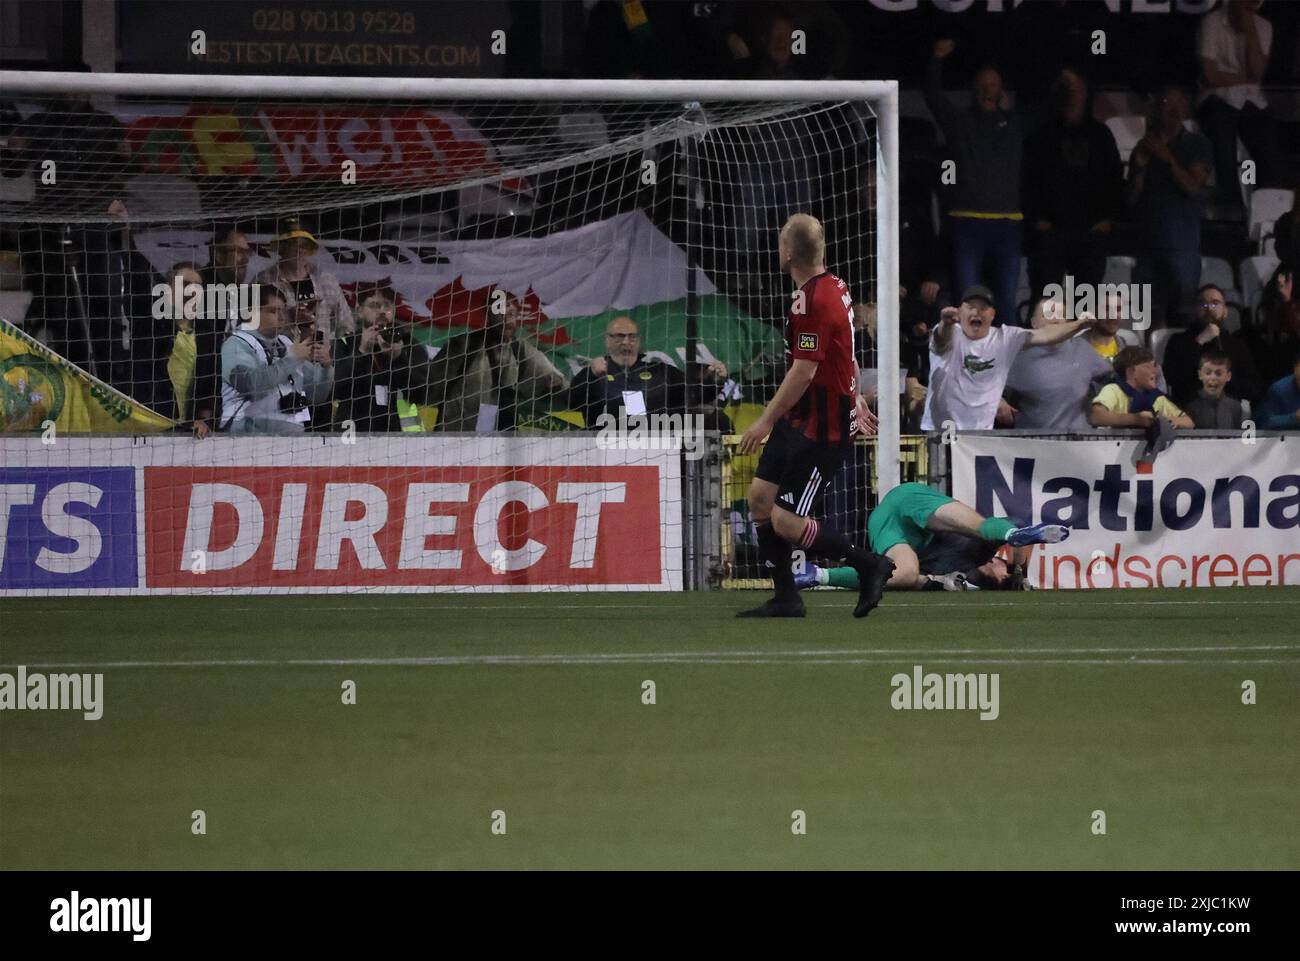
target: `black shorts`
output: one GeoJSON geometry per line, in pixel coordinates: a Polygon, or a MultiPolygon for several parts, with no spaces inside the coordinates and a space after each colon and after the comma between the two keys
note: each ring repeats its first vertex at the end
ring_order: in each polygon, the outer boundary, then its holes
{"type": "Polygon", "coordinates": [[[852,450],[852,445],[823,445],[809,439],[782,418],[773,430],[766,443],[755,472],[756,477],[778,486],[775,504],[800,516],[810,516],[816,512],[830,483],[846,463],[852,450]]]}

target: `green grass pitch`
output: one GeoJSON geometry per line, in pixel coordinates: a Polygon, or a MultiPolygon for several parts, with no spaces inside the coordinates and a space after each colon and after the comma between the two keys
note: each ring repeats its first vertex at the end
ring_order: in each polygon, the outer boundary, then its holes
{"type": "Polygon", "coordinates": [[[0,716],[0,866],[13,869],[546,868],[995,868],[1294,869],[1300,866],[1295,810],[1300,774],[1300,588],[891,596],[867,621],[852,620],[848,593],[813,592],[805,621],[735,621],[733,611],[763,599],[758,593],[465,595],[191,598],[38,598],[0,601],[0,671],[103,671],[103,719],[86,722],[78,712],[4,711],[0,716]],[[890,677],[918,664],[932,672],[998,672],[1001,716],[982,722],[973,711],[893,710],[890,677]],[[206,836],[191,833],[192,811],[206,812],[206,836]],[[1242,704],[1242,681],[1256,682],[1257,704],[1242,704]],[[356,681],[357,704],[342,704],[343,681],[356,681]],[[806,835],[791,832],[793,810],[806,812],[806,835]],[[642,704],[642,681],[654,680],[656,704],[642,704]],[[492,833],[492,811],[505,811],[506,834],[492,833]],[[1093,834],[1093,811],[1105,811],[1106,835],[1093,834]]]}

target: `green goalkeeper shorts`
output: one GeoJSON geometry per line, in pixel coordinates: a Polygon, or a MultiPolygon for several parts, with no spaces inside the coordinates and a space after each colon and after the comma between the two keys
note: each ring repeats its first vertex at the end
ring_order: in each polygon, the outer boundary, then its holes
{"type": "Polygon", "coordinates": [[[882,555],[896,544],[905,543],[919,554],[933,538],[933,534],[925,525],[936,510],[954,499],[927,485],[913,482],[902,484],[892,489],[870,515],[868,522],[868,530],[871,549],[882,555]]]}

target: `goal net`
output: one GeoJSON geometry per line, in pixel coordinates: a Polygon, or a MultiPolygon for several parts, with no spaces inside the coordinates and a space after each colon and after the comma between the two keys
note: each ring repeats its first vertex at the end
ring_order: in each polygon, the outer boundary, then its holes
{"type": "Polygon", "coordinates": [[[896,179],[887,145],[892,84],[751,84],[320,80],[3,74],[13,105],[4,126],[0,189],[0,591],[9,593],[429,590],[676,589],[742,583],[759,575],[744,497],[757,458],[736,456],[731,439],[755,418],[784,375],[783,326],[793,287],[777,268],[776,234],[790,213],[811,212],[825,225],[828,268],[846,281],[858,306],[858,353],[866,385],[880,395],[881,457],[865,442],[826,500],[830,523],[861,538],[874,489],[897,478],[897,297],[876,298],[897,285],[890,224],[896,179]]]}

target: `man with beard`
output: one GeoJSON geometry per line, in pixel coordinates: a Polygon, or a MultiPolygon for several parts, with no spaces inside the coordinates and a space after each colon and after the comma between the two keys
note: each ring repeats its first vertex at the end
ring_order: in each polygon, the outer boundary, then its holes
{"type": "Polygon", "coordinates": [[[1170,396],[1175,404],[1186,406],[1195,398],[1201,387],[1198,376],[1202,353],[1216,351],[1226,355],[1230,361],[1231,379],[1225,386],[1225,393],[1238,400],[1257,401],[1264,388],[1247,345],[1222,328],[1228,314],[1223,291],[1212,283],[1200,287],[1193,324],[1189,329],[1178,331],[1169,338],[1164,355],[1163,369],[1170,396]]]}
{"type": "Polygon", "coordinates": [[[386,279],[367,285],[359,285],[356,294],[359,333],[355,352],[336,362],[334,397],[338,404],[334,417],[334,429],[341,429],[350,420],[358,433],[403,431],[420,432],[419,413],[411,408],[414,403],[426,403],[432,368],[422,346],[411,346],[409,337],[394,321],[395,294],[386,279]]]}
{"type": "Polygon", "coordinates": [[[582,414],[587,427],[594,427],[602,413],[618,419],[621,407],[629,416],[689,412],[705,415],[705,430],[730,431],[730,423],[722,412],[705,404],[692,404],[688,387],[688,376],[696,377],[700,383],[706,378],[719,384],[727,378],[726,365],[717,360],[707,365],[693,365],[689,375],[672,365],[644,357],[638,325],[630,316],[620,315],[609,320],[605,336],[606,355],[592,360],[590,364],[576,375],[569,390],[569,406],[582,414]]]}

